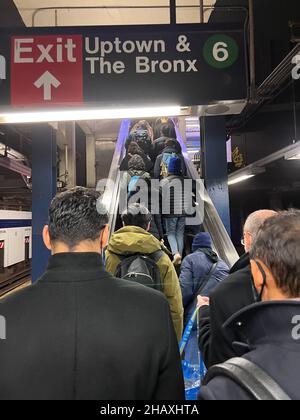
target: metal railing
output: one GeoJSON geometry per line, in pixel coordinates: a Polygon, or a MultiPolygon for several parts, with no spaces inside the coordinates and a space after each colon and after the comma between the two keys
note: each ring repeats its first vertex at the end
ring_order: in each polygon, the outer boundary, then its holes
{"type": "Polygon", "coordinates": [[[248,10],[246,7],[238,6],[224,6],[208,5],[204,5],[203,0],[200,0],[200,5],[176,5],[175,8],[168,5],[160,5],[138,6],[140,5],[132,6],[117,5],[111,6],[54,6],[37,8],[32,15],[32,27],[36,27],[36,19],[39,14],[43,12],[52,11],[54,12],[55,26],[58,26],[58,12],[61,11],[84,10],[138,10],[142,9],[147,10],[170,10],[170,23],[176,23],[176,9],[195,9],[200,10],[200,23],[205,23],[205,17],[208,13],[213,11],[220,12],[245,12],[246,16],[246,20],[248,20],[248,10]]]}
{"type": "Polygon", "coordinates": [[[129,134],[130,124],[130,120],[123,120],[121,124],[119,133],[113,158],[108,177],[109,181],[103,195],[102,202],[106,207],[108,211],[109,215],[109,237],[114,232],[118,214],[119,201],[121,184],[122,180],[121,181],[120,165],[124,156],[125,150],[125,142],[129,134]]]}

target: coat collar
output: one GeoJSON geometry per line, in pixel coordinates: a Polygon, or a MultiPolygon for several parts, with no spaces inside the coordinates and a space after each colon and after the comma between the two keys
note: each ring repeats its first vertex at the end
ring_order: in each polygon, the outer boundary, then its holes
{"type": "Polygon", "coordinates": [[[291,348],[297,348],[297,351],[300,351],[300,339],[297,340],[293,334],[295,330],[295,317],[300,315],[300,301],[288,300],[290,301],[278,301],[257,303],[245,308],[234,315],[224,324],[223,328],[233,344],[234,342],[234,347],[242,349],[242,354],[253,349],[260,345],[270,344],[274,344],[291,348]]]}
{"type": "Polygon", "coordinates": [[[250,258],[249,253],[245,253],[245,254],[240,257],[240,258],[234,265],[231,269],[230,272],[230,274],[232,274],[245,268],[248,266],[250,266],[250,258]]]}
{"type": "Polygon", "coordinates": [[[87,278],[84,274],[89,274],[89,278],[94,276],[91,274],[95,274],[95,277],[99,277],[99,274],[110,276],[104,269],[101,255],[97,253],[59,253],[61,254],[56,254],[50,257],[47,270],[45,274],[41,279],[47,282],[52,281],[66,282],[73,281],[83,281],[87,278]]]}

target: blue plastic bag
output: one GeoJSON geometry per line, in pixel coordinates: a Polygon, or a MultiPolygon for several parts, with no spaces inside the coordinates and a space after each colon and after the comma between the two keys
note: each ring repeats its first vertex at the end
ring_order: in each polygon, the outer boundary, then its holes
{"type": "MultiPolygon", "coordinates": [[[[198,395],[200,391],[201,384],[205,376],[207,371],[204,363],[202,355],[199,350],[199,362],[196,364],[192,364],[187,360],[183,360],[182,363],[183,372],[185,384],[185,392],[186,400],[193,401],[197,400],[198,395]]],[[[180,353],[182,357],[184,352],[184,351],[189,340],[195,323],[197,319],[199,308],[196,308],[192,316],[185,329],[182,340],[180,344],[180,353]]]]}

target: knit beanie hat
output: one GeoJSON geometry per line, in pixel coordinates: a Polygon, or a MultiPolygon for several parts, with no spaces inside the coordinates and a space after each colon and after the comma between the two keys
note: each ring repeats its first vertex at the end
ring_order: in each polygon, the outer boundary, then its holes
{"type": "Polygon", "coordinates": [[[141,156],[137,155],[133,155],[133,157],[129,160],[128,165],[129,170],[144,171],[146,170],[144,161],[141,156]]]}

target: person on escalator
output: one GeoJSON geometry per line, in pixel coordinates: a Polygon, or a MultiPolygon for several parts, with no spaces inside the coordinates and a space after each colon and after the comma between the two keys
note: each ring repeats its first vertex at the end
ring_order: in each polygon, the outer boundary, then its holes
{"type": "Polygon", "coordinates": [[[165,147],[163,151],[156,159],[154,169],[154,178],[158,179],[162,179],[168,177],[168,166],[171,158],[178,158],[180,161],[181,169],[181,173],[184,177],[186,174],[186,167],[184,159],[181,152],[181,147],[178,141],[174,139],[167,139],[165,143],[165,147]]]}
{"type": "MultiPolygon", "coordinates": [[[[229,268],[225,262],[219,258],[217,254],[212,249],[212,243],[211,236],[206,232],[202,232],[195,236],[192,245],[192,254],[186,256],[182,263],[180,277],[180,284],[183,298],[184,312],[184,326],[186,326],[194,312],[196,308],[198,295],[209,297],[212,292],[229,274],[229,268]]],[[[199,353],[197,338],[197,324],[195,323],[192,333],[186,347],[185,354],[185,359],[194,364],[199,363],[198,353],[199,353]]]]}
{"type": "Polygon", "coordinates": [[[151,124],[146,120],[140,120],[132,126],[131,131],[131,133],[136,132],[140,130],[146,130],[148,133],[148,135],[152,142],[154,138],[154,133],[151,124]]]}
{"type": "Polygon", "coordinates": [[[170,118],[166,118],[162,117],[164,118],[159,118],[155,121],[153,130],[154,132],[154,141],[163,136],[163,135],[167,137],[168,138],[176,138],[176,132],[175,127],[173,122],[170,118]],[[164,134],[161,132],[164,131],[164,134]],[[164,126],[164,130],[162,129],[164,126]]]}
{"type": "Polygon", "coordinates": [[[130,160],[134,155],[138,155],[143,159],[145,166],[146,172],[150,173],[153,168],[153,164],[151,158],[143,152],[143,151],[136,142],[132,142],[129,146],[125,157],[122,162],[120,166],[120,171],[128,171],[129,167],[128,165],[130,160]]]}
{"type": "Polygon", "coordinates": [[[178,155],[182,155],[182,149],[180,144],[176,139],[176,131],[175,133],[175,137],[173,137],[174,135],[173,131],[175,131],[173,126],[173,130],[169,125],[166,124],[161,127],[161,133],[160,137],[153,141],[153,148],[152,159],[156,161],[157,157],[161,155],[166,147],[166,142],[171,139],[176,141],[176,151],[178,155]]]}
{"type": "Polygon", "coordinates": [[[123,228],[114,233],[111,238],[106,253],[106,270],[115,276],[117,270],[124,257],[139,254],[150,258],[159,252],[161,253],[156,264],[159,270],[162,290],[169,303],[174,326],[178,341],[181,340],[183,328],[183,308],[181,291],[177,274],[173,265],[169,257],[162,250],[160,242],[152,235],[149,232],[152,217],[148,209],[139,204],[131,204],[128,208],[122,215],[123,228]]]}
{"type": "Polygon", "coordinates": [[[177,266],[181,265],[184,247],[184,240],[186,217],[192,216],[194,211],[196,184],[192,179],[188,179],[183,176],[182,159],[175,157],[171,157],[167,170],[167,177],[160,182],[160,189],[162,200],[161,206],[162,216],[169,244],[170,245],[173,257],[173,264],[177,266]]]}
{"type": "MultiPolygon", "coordinates": [[[[138,155],[134,155],[128,163],[127,189],[128,199],[131,204],[135,204],[135,195],[138,194],[137,200],[138,200],[140,204],[144,205],[151,210],[150,211],[153,215],[149,232],[156,237],[160,241],[164,239],[164,234],[162,225],[162,221],[160,213],[152,210],[152,196],[156,197],[152,192],[151,179],[149,174],[146,169],[143,159],[138,155]],[[140,192],[145,192],[141,195],[140,192]]],[[[159,189],[157,195],[159,198],[159,189]]]]}
{"type": "Polygon", "coordinates": [[[147,187],[150,183],[151,179],[150,174],[146,171],[146,167],[144,161],[141,156],[136,154],[132,156],[128,163],[128,175],[127,179],[128,191],[128,199],[132,196],[138,191],[139,185],[138,185],[140,180],[144,180],[147,184],[147,187]]]}
{"type": "Polygon", "coordinates": [[[152,158],[153,146],[152,144],[153,140],[153,132],[150,125],[146,122],[141,122],[136,124],[132,129],[126,141],[125,146],[126,150],[128,150],[129,146],[132,142],[136,142],[146,155],[152,158]]]}

